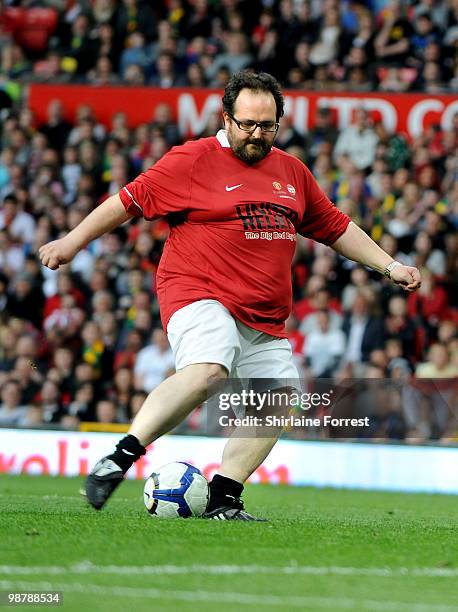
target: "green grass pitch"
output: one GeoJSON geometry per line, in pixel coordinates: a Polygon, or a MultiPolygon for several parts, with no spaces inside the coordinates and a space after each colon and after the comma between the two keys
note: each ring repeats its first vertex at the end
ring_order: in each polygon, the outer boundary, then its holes
{"type": "Polygon", "coordinates": [[[129,480],[121,486],[103,511],[96,513],[78,496],[81,479],[71,479],[2,475],[0,479],[0,591],[57,590],[64,592],[63,610],[80,611],[218,611],[353,610],[400,612],[449,612],[458,609],[458,499],[452,496],[382,493],[256,485],[247,487],[245,498],[247,508],[270,519],[269,523],[222,522],[199,519],[160,520],[151,518],[143,507],[141,482],[129,480]]]}

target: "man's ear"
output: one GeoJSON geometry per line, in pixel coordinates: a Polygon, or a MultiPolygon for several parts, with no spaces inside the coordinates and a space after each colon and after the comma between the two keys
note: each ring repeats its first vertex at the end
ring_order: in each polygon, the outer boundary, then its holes
{"type": "Polygon", "coordinates": [[[229,115],[225,112],[223,111],[222,115],[224,123],[224,128],[227,129],[230,127],[230,119],[229,115]]]}

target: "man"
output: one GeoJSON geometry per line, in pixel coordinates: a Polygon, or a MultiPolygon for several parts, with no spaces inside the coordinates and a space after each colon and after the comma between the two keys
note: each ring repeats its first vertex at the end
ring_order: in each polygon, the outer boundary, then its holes
{"type": "Polygon", "coordinates": [[[361,107],[356,109],[354,122],[342,130],[335,145],[334,152],[334,159],[337,160],[342,155],[347,154],[358,170],[367,170],[372,164],[374,160],[377,145],[379,140],[377,135],[371,124],[370,116],[367,110],[361,107]]]}
{"type": "Polygon", "coordinates": [[[21,424],[27,413],[27,407],[21,404],[21,387],[19,382],[15,379],[11,379],[6,381],[0,391],[0,425],[7,427],[14,427],[21,424]]]}
{"type": "Polygon", "coordinates": [[[172,352],[166,335],[161,328],[155,328],[151,334],[151,343],[140,350],[136,359],[134,368],[135,382],[135,388],[138,390],[143,390],[149,393],[156,387],[166,378],[168,374],[174,371],[174,357],[172,352]]]}
{"type": "MultiPolygon", "coordinates": [[[[297,378],[283,324],[290,313],[292,292],[290,270],[297,232],[319,240],[346,256],[387,274],[411,292],[420,285],[419,271],[395,262],[345,215],[336,209],[320,189],[307,168],[297,159],[272,147],[285,104],[276,79],[265,73],[240,72],[234,75],[226,87],[223,99],[224,129],[214,137],[189,142],[173,149],[151,168],[97,208],[65,237],[40,247],[42,264],[54,269],[69,261],[89,242],[135,216],[151,219],[167,215],[171,230],[157,274],[157,284],[162,320],[175,356],[177,372],[151,392],[135,418],[127,436],[119,442],[114,453],[100,460],[87,479],[86,492],[89,503],[99,510],[135,461],[144,454],[147,445],[177,425],[206,398],[209,385],[232,374],[242,379],[270,378],[291,379],[297,378]]],[[[205,517],[223,520],[259,520],[244,511],[240,498],[244,482],[265,459],[277,440],[270,438],[230,438],[226,444],[220,470],[210,483],[210,497],[205,517]]]]}
{"type": "Polygon", "coordinates": [[[365,368],[362,364],[368,364],[370,353],[375,350],[383,348],[386,340],[384,331],[383,320],[378,317],[373,315],[371,311],[371,304],[366,293],[360,290],[355,297],[349,313],[347,313],[343,321],[342,328],[346,338],[345,361],[354,364],[356,371],[362,374],[365,368]]]}
{"type": "Polygon", "coordinates": [[[308,364],[315,378],[329,378],[333,376],[345,349],[345,336],[340,328],[334,328],[331,326],[330,313],[326,310],[321,310],[316,313],[317,328],[312,330],[307,336],[305,348],[305,355],[307,366],[308,364]]]}
{"type": "Polygon", "coordinates": [[[22,210],[17,198],[14,194],[10,194],[4,197],[0,212],[0,230],[7,229],[12,239],[28,244],[32,244],[34,237],[36,228],[36,224],[32,215],[22,210]]]}

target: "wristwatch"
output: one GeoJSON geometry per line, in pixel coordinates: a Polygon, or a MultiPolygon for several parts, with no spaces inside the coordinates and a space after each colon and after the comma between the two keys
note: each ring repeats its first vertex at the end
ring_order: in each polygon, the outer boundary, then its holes
{"type": "Polygon", "coordinates": [[[391,273],[392,271],[396,266],[403,265],[401,262],[395,260],[388,264],[383,272],[386,277],[391,279],[391,273]]]}

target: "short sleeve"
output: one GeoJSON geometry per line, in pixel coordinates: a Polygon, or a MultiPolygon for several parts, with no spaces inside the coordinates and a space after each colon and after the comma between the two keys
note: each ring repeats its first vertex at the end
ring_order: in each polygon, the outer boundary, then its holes
{"type": "Polygon", "coordinates": [[[149,220],[185,210],[189,204],[191,189],[191,178],[192,170],[196,157],[190,146],[183,145],[173,149],[145,172],[141,174],[121,189],[119,193],[122,202],[127,212],[133,216],[142,217],[149,220]]]}
{"type": "Polygon", "coordinates": [[[305,211],[300,225],[297,232],[304,236],[327,245],[332,245],[346,230],[351,220],[348,216],[339,210],[329,199],[319,186],[317,182],[308,169],[305,168],[306,175],[305,204],[305,211]]]}

